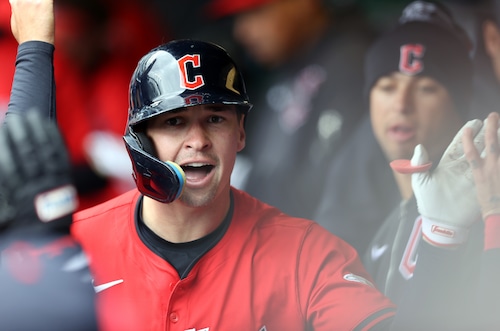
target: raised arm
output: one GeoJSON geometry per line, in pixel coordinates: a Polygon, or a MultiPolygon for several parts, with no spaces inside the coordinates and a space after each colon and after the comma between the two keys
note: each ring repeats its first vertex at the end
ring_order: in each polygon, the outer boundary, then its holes
{"type": "Polygon", "coordinates": [[[12,32],[19,44],[16,62],[16,67],[8,110],[7,117],[33,109],[40,113],[44,117],[56,121],[55,92],[55,86],[53,62],[54,43],[55,33],[53,0],[10,0],[12,12],[11,21],[12,32]]]}
{"type": "Polygon", "coordinates": [[[499,113],[491,113],[486,120],[485,133],[484,137],[485,147],[482,153],[475,148],[472,131],[468,130],[464,132],[463,142],[465,155],[471,166],[479,205],[484,223],[484,240],[482,262],[479,283],[478,283],[475,314],[484,322],[485,328],[492,330],[500,327],[500,317],[497,310],[500,296],[500,286],[498,282],[500,275],[500,234],[500,141],[499,133],[500,119],[499,113]]]}
{"type": "MultiPolygon", "coordinates": [[[[477,120],[468,122],[456,136],[445,152],[436,169],[429,171],[417,172],[412,175],[412,185],[417,201],[418,209],[423,219],[422,226],[423,239],[419,246],[417,262],[413,276],[399,306],[393,326],[391,330],[491,330],[500,328],[500,316],[497,311],[500,294],[500,267],[498,262],[500,256],[500,184],[499,139],[498,135],[499,117],[498,113],[491,113],[484,123],[477,120]]],[[[410,164],[416,167],[427,162],[425,149],[421,146],[416,149],[410,164]]]]}

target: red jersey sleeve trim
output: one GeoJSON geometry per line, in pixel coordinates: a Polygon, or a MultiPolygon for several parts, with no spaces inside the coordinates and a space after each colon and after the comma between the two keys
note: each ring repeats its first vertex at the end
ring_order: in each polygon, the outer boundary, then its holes
{"type": "Polygon", "coordinates": [[[494,214],[487,217],[485,221],[485,229],[484,250],[486,251],[491,249],[500,248],[500,214],[494,214]]]}
{"type": "Polygon", "coordinates": [[[372,329],[372,328],[382,321],[392,317],[394,316],[396,312],[396,308],[387,308],[382,310],[381,310],[369,316],[356,327],[353,331],[368,331],[372,329]]]}

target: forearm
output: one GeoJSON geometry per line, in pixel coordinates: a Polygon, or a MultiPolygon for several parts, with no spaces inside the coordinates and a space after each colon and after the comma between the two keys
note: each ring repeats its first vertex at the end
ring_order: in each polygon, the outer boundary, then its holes
{"type": "Polygon", "coordinates": [[[408,283],[402,296],[392,330],[459,330],[461,325],[460,318],[465,317],[466,311],[464,304],[469,295],[467,289],[463,287],[468,272],[462,272],[464,257],[467,253],[464,246],[451,250],[435,247],[422,240],[420,246],[417,264],[413,277],[408,283]]]}
{"type": "Polygon", "coordinates": [[[56,121],[55,92],[55,85],[53,59],[54,47],[52,44],[38,41],[29,41],[19,45],[16,61],[16,68],[11,93],[7,116],[10,116],[14,113],[22,113],[34,108],[44,117],[56,121]]]}
{"type": "Polygon", "coordinates": [[[483,227],[481,223],[477,223],[471,230],[471,234],[468,243],[452,249],[439,248],[422,241],[420,247],[417,264],[413,277],[408,283],[403,294],[391,330],[490,330],[500,328],[500,316],[497,311],[500,294],[500,284],[498,280],[500,276],[500,229],[500,216],[495,216],[493,220],[491,215],[483,227]]]}
{"type": "Polygon", "coordinates": [[[492,330],[500,328],[500,315],[498,312],[498,306],[500,299],[500,268],[500,215],[497,214],[486,217],[484,234],[485,232],[484,252],[482,256],[482,261],[478,286],[476,302],[477,302],[476,311],[478,318],[484,322],[484,326],[481,330],[492,330]]]}

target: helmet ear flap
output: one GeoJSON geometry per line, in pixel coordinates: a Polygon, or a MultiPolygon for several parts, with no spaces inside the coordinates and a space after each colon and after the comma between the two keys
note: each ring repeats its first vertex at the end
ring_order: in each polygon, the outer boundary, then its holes
{"type": "Polygon", "coordinates": [[[140,144],[144,151],[150,154],[150,155],[157,156],[157,152],[154,144],[152,140],[152,139],[149,138],[145,132],[135,132],[135,134],[140,144]]]}
{"type": "Polygon", "coordinates": [[[143,194],[161,202],[168,203],[172,202],[180,196],[183,190],[185,181],[185,175],[181,167],[176,163],[169,161],[164,162],[159,160],[140,146],[143,143],[149,144],[149,148],[154,148],[151,139],[148,138],[144,132],[138,134],[130,130],[123,136],[126,148],[132,161],[133,169],[133,176],[139,191],[143,194]],[[143,140],[141,143],[138,138],[141,134],[143,140]]]}

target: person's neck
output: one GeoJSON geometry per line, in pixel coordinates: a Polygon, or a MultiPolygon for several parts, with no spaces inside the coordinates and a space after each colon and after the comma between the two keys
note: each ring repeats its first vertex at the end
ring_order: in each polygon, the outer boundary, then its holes
{"type": "Polygon", "coordinates": [[[180,243],[187,242],[199,239],[207,235],[216,229],[223,221],[230,207],[230,192],[223,194],[206,206],[198,207],[191,207],[178,200],[168,204],[162,203],[148,197],[144,197],[143,202],[142,215],[143,223],[160,237],[167,241],[174,243],[180,243]]]}
{"type": "Polygon", "coordinates": [[[413,193],[411,181],[411,175],[409,174],[403,174],[393,171],[394,176],[401,195],[402,200],[409,200],[413,195],[413,193]]]}

